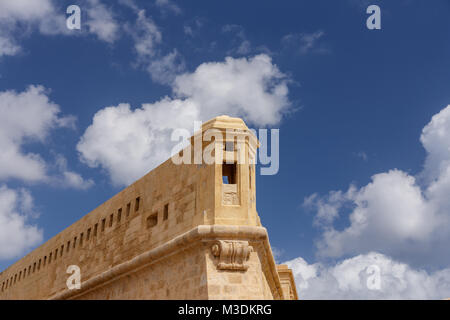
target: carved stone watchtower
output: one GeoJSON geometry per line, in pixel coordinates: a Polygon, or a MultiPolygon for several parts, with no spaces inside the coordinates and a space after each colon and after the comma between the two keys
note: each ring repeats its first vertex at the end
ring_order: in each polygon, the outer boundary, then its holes
{"type": "Polygon", "coordinates": [[[262,227],[256,210],[255,171],[254,158],[259,142],[241,119],[221,116],[204,123],[201,130],[192,136],[190,145],[69,227],[11,266],[0,274],[0,299],[297,299],[297,294],[291,270],[284,266],[276,266],[272,253],[266,229],[262,227]],[[69,276],[66,269],[72,265],[79,266],[81,273],[81,288],[69,290],[66,283],[69,276]]]}

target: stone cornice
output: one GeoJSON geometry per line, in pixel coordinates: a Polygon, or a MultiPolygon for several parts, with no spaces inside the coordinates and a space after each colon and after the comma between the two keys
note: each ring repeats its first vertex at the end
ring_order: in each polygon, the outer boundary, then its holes
{"type": "Polygon", "coordinates": [[[267,233],[267,231],[264,227],[250,226],[210,225],[200,225],[187,232],[155,248],[141,254],[135,257],[85,281],[82,278],[81,288],[78,290],[71,290],[67,289],[54,295],[49,298],[50,300],[71,299],[114,281],[131,273],[135,272],[144,267],[150,265],[167,256],[174,254],[177,250],[182,250],[198,241],[225,240],[236,240],[257,241],[263,244],[267,257],[272,279],[279,295],[280,296],[274,298],[282,299],[283,295],[277,269],[272,255],[267,233]]]}

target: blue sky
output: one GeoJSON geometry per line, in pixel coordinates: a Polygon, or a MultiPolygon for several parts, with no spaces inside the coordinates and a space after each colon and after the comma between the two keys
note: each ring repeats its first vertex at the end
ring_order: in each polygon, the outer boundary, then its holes
{"type": "Polygon", "coordinates": [[[257,208],[263,224],[267,228],[279,262],[290,261],[302,297],[435,298],[450,294],[450,276],[447,243],[450,228],[446,229],[450,207],[445,195],[450,189],[445,171],[449,164],[450,117],[446,108],[450,103],[450,1],[436,0],[432,4],[421,1],[257,1],[197,1],[186,4],[181,1],[107,1],[103,0],[57,1],[45,0],[38,5],[22,0],[16,6],[10,0],[0,3],[0,109],[6,116],[1,120],[0,143],[16,152],[17,159],[28,158],[42,167],[33,180],[14,173],[20,161],[0,161],[0,201],[4,201],[2,213],[8,223],[20,216],[18,229],[25,237],[0,237],[0,269],[4,269],[34,247],[47,240],[111,197],[130,182],[124,176],[136,177],[166,158],[167,148],[150,147],[151,155],[131,155],[130,171],[120,172],[124,158],[115,158],[98,149],[97,141],[119,145],[103,121],[114,118],[119,129],[131,124],[130,135],[140,135],[150,125],[151,137],[164,139],[168,129],[160,124],[166,120],[176,127],[171,113],[175,104],[193,103],[196,114],[211,117],[226,112],[243,118],[251,128],[280,128],[280,171],[274,176],[257,176],[257,208]],[[250,105],[245,104],[247,93],[218,107],[206,103],[219,96],[216,87],[202,89],[204,82],[214,81],[215,67],[222,70],[230,84],[240,81],[249,85],[250,105]],[[373,261],[379,261],[386,285],[379,291],[362,289],[360,276],[373,261]],[[79,5],[82,13],[81,30],[68,30],[65,26],[65,8],[71,4],[79,5]],[[368,30],[366,9],[371,3],[381,7],[381,30],[368,30]],[[14,130],[18,117],[31,117],[30,123],[40,123],[32,132],[25,128],[14,130]],[[43,111],[56,104],[60,112],[53,110],[46,118],[38,111],[34,122],[30,112],[37,100],[43,111]],[[256,95],[251,82],[263,80],[271,85],[289,89],[287,93],[278,95],[259,83],[255,83],[256,95]],[[356,285],[344,285],[341,278],[353,272],[356,285]],[[138,112],[149,116],[148,122],[139,122],[138,112]],[[405,273],[392,275],[396,266],[402,266],[405,273]],[[362,215],[366,221],[363,227],[354,223],[362,215]],[[399,278],[408,285],[401,288],[394,285],[399,278]],[[412,275],[420,275],[424,280],[411,281],[412,275]],[[438,276],[445,279],[444,284],[435,284],[438,276]]]}

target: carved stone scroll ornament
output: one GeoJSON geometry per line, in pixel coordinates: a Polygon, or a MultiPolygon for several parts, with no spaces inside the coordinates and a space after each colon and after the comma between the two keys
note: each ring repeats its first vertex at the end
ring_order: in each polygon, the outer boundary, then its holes
{"type": "Polygon", "coordinates": [[[221,270],[235,270],[246,271],[249,267],[246,263],[250,257],[250,253],[253,251],[253,247],[249,245],[248,241],[238,241],[218,240],[211,248],[213,256],[218,257],[219,261],[216,267],[221,270]]]}

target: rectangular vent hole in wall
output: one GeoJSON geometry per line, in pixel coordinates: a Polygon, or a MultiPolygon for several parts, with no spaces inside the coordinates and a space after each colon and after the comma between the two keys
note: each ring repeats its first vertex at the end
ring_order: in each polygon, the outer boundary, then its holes
{"type": "Polygon", "coordinates": [[[139,209],[140,205],[140,197],[137,197],[135,203],[135,211],[136,213],[139,209]]]}
{"type": "Polygon", "coordinates": [[[128,203],[126,209],[126,217],[129,217],[131,205],[131,203],[128,203]]]}
{"type": "Polygon", "coordinates": [[[153,214],[147,218],[147,228],[151,228],[157,225],[158,221],[158,218],[157,213],[155,213],[153,214]]]}
{"type": "Polygon", "coordinates": [[[169,204],[165,204],[164,209],[163,220],[167,220],[168,218],[169,204]]]}

